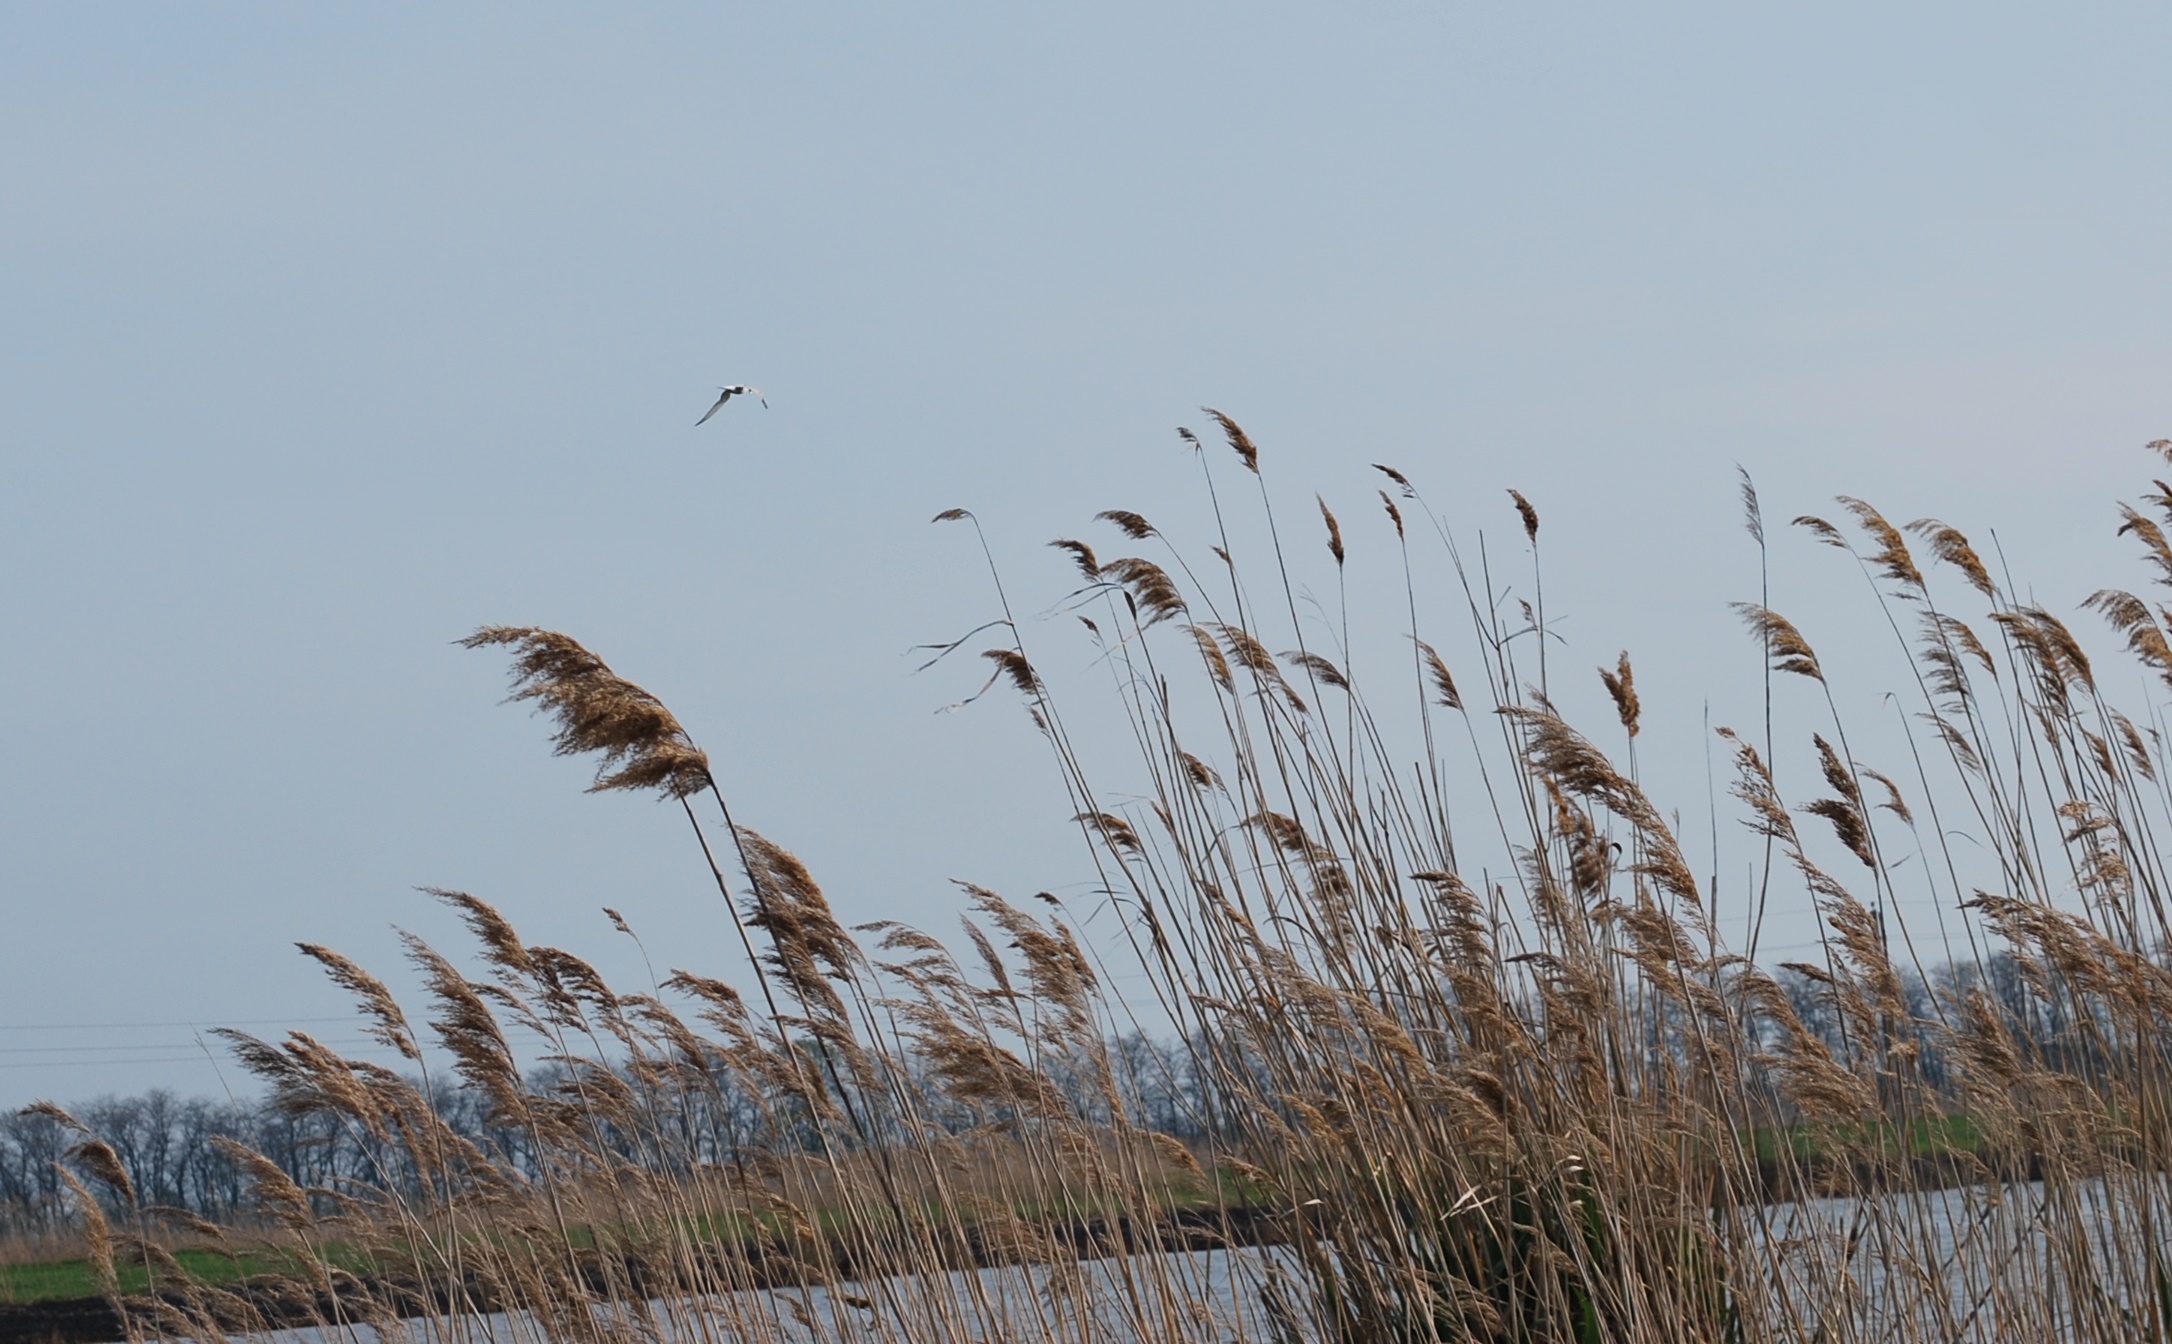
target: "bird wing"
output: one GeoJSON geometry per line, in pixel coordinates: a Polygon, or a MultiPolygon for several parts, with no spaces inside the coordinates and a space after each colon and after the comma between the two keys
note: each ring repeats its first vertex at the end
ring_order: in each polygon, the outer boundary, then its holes
{"type": "Polygon", "coordinates": [[[697,427],[715,415],[730,399],[733,394],[732,390],[727,389],[700,419],[696,423],[697,427]]]}

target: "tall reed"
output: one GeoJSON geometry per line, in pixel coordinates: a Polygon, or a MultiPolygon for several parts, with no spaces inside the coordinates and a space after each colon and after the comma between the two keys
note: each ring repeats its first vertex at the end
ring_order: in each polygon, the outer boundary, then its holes
{"type": "MultiPolygon", "coordinates": [[[[1133,555],[1061,539],[1085,584],[1067,597],[1106,669],[1132,752],[1117,784],[1072,726],[1090,713],[1042,674],[1045,627],[1016,619],[991,552],[996,637],[935,652],[980,653],[1040,732],[1147,988],[1126,1000],[1054,897],[1042,913],[968,886],[966,950],[885,920],[848,930],[799,858],[734,819],[710,762],[663,703],[561,633],[490,627],[466,642],[512,652],[515,694],[552,718],[557,751],[598,758],[597,789],[652,790],[679,806],[755,966],[749,986],[675,969],[659,994],[618,992],[572,953],[528,944],[491,905],[443,891],[481,948],[477,978],[416,939],[408,945],[430,1001],[420,1026],[365,969],[308,946],[417,1077],[340,1057],[303,1035],[232,1043],[287,1109],[336,1116],[383,1158],[379,1181],[312,1191],[259,1162],[259,1194],[315,1277],[305,1296],[324,1321],[382,1326],[420,1309],[430,1333],[466,1337],[485,1308],[539,1338],[1510,1341],[2164,1340],[2172,1330],[2166,1239],[2167,1079],[2166,758],[2154,715],[2121,713],[2070,626],[1997,581],[1965,535],[1932,519],[1897,527],[1863,500],[1796,523],[1859,561],[1908,666],[1907,784],[1857,758],[1816,648],[1761,590],[1740,612],[1769,660],[1763,722],[1720,732],[1742,821],[1765,863],[1743,945],[1731,944],[1669,812],[1639,781],[1643,705],[1628,652],[1598,669],[1619,751],[1562,717],[1538,576],[1524,605],[1461,545],[1407,475],[1384,466],[1380,527],[1350,528],[1321,499],[1309,544],[1276,521],[1258,444],[1216,411],[1228,457],[1192,433],[1219,531],[1196,553],[1128,510],[1101,514],[1133,555]],[[1356,545],[1394,546],[1407,650],[1360,676],[1342,583],[1356,545]],[[1177,1035],[1198,1084],[1190,1145],[1141,1123],[1135,1060],[1109,1043],[1143,1021],[1177,1035]],[[1906,851],[1973,948],[1931,994],[1918,993],[1895,856],[1906,851]],[[1767,910],[1799,899],[1815,906],[1820,956],[1769,968],[1755,958],[1767,910]],[[429,1104],[435,1060],[489,1100],[499,1144],[454,1134],[429,1104]],[[1807,802],[1785,797],[1770,758],[1807,712],[1797,751],[1824,784],[1807,802]],[[1342,598],[1307,621],[1299,595],[1312,550],[1342,598]],[[1223,1263],[1169,1250],[1265,1239],[1283,1249],[1223,1263]],[[1436,612],[1414,577],[1436,564],[1462,600],[1436,612]],[[1475,852],[1510,856],[1493,881],[1475,852]],[[1438,653],[1454,628],[1470,661],[1438,653]]],[[[103,1260],[163,1255],[121,1172],[86,1134],[73,1160],[110,1198],[79,1203],[103,1260]]],[[[171,1277],[170,1293],[131,1304],[136,1328],[214,1336],[268,1322],[259,1302],[171,1277]]],[[[2172,685],[2171,611],[2120,588],[2087,599],[2146,668],[2172,685]]],[[[2172,486],[2120,515],[2156,581],[2172,587],[2172,486]]],[[[1539,507],[1510,492],[1535,567],[1539,507]]],[[[1766,523],[1745,477],[1746,519],[1763,555],[1766,523]]]]}

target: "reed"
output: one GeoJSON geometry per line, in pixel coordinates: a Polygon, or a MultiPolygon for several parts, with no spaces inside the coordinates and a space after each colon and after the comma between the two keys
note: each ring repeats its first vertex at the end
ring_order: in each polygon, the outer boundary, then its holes
{"type": "MultiPolygon", "coordinates": [[[[1768,659],[1763,722],[1720,732],[1739,818],[1764,861],[1742,943],[1731,943],[1668,808],[1645,792],[1636,753],[1652,751],[1629,653],[1596,670],[1614,721],[1588,733],[1556,709],[1544,601],[1515,601],[1399,471],[1382,466],[1384,530],[1347,525],[1320,499],[1317,551],[1339,593],[1359,547],[1394,546],[1401,653],[1357,658],[1345,606],[1300,620],[1300,544],[1275,524],[1260,445],[1213,411],[1228,456],[1189,432],[1219,524],[1208,562],[1131,511],[1104,512],[1129,556],[1062,539],[1084,585],[1068,595],[1112,689],[1054,685],[983,541],[1000,611],[984,659],[1029,711],[1148,988],[1126,1001],[1054,897],[1036,911],[970,886],[962,947],[887,921],[848,929],[798,857],[735,820],[708,758],[664,704],[562,633],[487,627],[466,642],[512,652],[515,696],[551,718],[558,752],[597,758],[596,788],[650,790],[677,804],[740,928],[751,984],[675,969],[661,994],[619,993],[573,953],[528,944],[491,905],[445,891],[478,945],[475,970],[411,940],[428,1004],[412,1017],[368,971],[308,946],[416,1077],[340,1057],[305,1036],[229,1039],[283,1108],[336,1117],[382,1161],[377,1181],[304,1190],[268,1161],[253,1166],[264,1208],[312,1278],[295,1289],[323,1322],[469,1336],[477,1312],[511,1310],[515,1332],[550,1339],[1598,1341],[2127,1340],[2171,1337],[2166,909],[2167,760],[2153,714],[2116,709],[2073,629],[1996,581],[1965,535],[1933,519],[1898,527],[1861,499],[1797,524],[1856,559],[1906,661],[1908,785],[1858,759],[1819,654],[1763,589],[1739,610],[1768,659]],[[1141,1023],[1167,1024],[1194,1079],[1188,1143],[1143,1123],[1137,1060],[1111,1043],[1141,1023]],[[1892,855],[1912,848],[1972,951],[1924,993],[1892,855]],[[1755,954],[1769,907],[1814,904],[1822,954],[1769,968],[1755,954]],[[1110,698],[1131,736],[1115,787],[1069,725],[1082,697],[1110,698]],[[461,1137],[431,1106],[433,1059],[489,1101],[496,1142],[461,1137]],[[1789,798],[1771,762],[1784,731],[1790,758],[1814,762],[1818,797],[1789,798]],[[1414,575],[1434,564],[1462,600],[1445,616],[1422,599],[1414,575]],[[1256,488],[1258,557],[1240,551],[1230,522],[1256,488]],[[1169,1253],[1262,1241],[1279,1248],[1240,1257],[1169,1253]]],[[[70,1155],[85,1241],[103,1266],[165,1255],[111,1150],[86,1133],[70,1155]]],[[[260,1299],[169,1274],[166,1295],[125,1299],[134,1329],[215,1338],[270,1323],[260,1299]]],[[[2120,588],[2089,598],[2131,655],[2172,686],[2172,610],[2120,588]]],[[[2172,486],[2120,515],[2157,583],[2172,586],[2172,486]]],[[[1509,492],[1535,567],[1540,510],[1509,492]]],[[[1746,522],[1763,555],[1766,522],[1745,477],[1746,522]]]]}

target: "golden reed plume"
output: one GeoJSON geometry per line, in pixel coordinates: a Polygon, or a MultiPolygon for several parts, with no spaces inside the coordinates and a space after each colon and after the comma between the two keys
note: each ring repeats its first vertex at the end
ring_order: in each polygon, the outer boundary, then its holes
{"type": "Polygon", "coordinates": [[[566,634],[530,627],[485,626],[459,642],[468,649],[507,645],[514,650],[512,701],[532,701],[557,721],[553,752],[562,756],[596,754],[601,757],[591,791],[650,790],[681,799],[712,784],[706,754],[696,747],[680,723],[656,696],[614,673],[603,661],[566,634]]]}

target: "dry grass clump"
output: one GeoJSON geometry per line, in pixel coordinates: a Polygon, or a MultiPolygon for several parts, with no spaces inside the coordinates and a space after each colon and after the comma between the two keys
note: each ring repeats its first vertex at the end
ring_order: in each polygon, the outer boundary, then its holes
{"type": "MultiPolygon", "coordinates": [[[[487,627],[466,642],[513,650],[514,695],[551,716],[558,752],[598,758],[597,788],[651,789],[679,804],[741,924],[759,992],[678,970],[662,996],[618,993],[571,953],[529,945],[483,901],[445,892],[480,946],[481,978],[411,941],[430,1003],[421,1027],[360,967],[310,946],[385,1041],[422,1068],[442,1056],[492,1107],[491,1145],[456,1135],[428,1104],[430,1083],[339,1057],[305,1036],[233,1042],[283,1107],[338,1116],[381,1155],[380,1180],[313,1191],[258,1163],[260,1196],[317,1275],[311,1303],[327,1322],[384,1324],[422,1305],[445,1330],[483,1308],[516,1309],[539,1337],[862,1340],[1832,1341],[2166,1339],[2172,1332],[2167,1243],[2172,992],[2158,827],[2172,806],[2154,715],[2122,715],[2073,630],[1995,582],[1965,535],[1933,519],[1897,527],[1863,500],[1841,499],[1852,532],[1813,516],[1797,523],[1859,559],[1913,669],[1913,791],[1857,758],[1811,641],[1763,595],[1739,608],[1781,681],[1756,731],[1722,729],[1742,821],[1766,859],[1746,946],[1731,945],[1669,809],[1647,794],[1631,744],[1650,750],[1629,653],[1600,673],[1622,753],[1573,726],[1546,691],[1546,616],[1474,570],[1407,475],[1383,466],[1407,640],[1382,678],[1301,620],[1256,445],[1230,417],[1210,411],[1260,503],[1274,552],[1255,590],[1226,530],[1202,570],[1138,513],[1098,515],[1157,554],[1111,558],[1061,540],[1086,585],[1068,597],[1115,678],[1138,767],[1121,792],[1102,789],[1017,621],[985,658],[1026,702],[1149,978],[1151,1004],[1123,1004],[1067,920],[968,886],[965,950],[888,921],[848,931],[801,860],[731,818],[707,759],[664,705],[563,634],[487,627]],[[1135,1064],[1111,1044],[1137,1009],[1165,1014],[1184,1042],[1193,1143],[1142,1123],[1135,1064]],[[1926,884],[1977,951],[1927,984],[1895,899],[1926,884]],[[1437,543],[1458,589],[1469,659],[1455,676],[1413,582],[1412,547],[1437,543]],[[1819,956],[1768,968],[1755,955],[1765,902],[1793,899],[1818,912],[1819,956]],[[1199,1241],[1280,1243],[1236,1264],[1237,1290],[1165,1250],[1199,1241]],[[1804,802],[1783,791],[1775,723],[1818,782],[1804,802]],[[1456,819],[1508,858],[1495,868],[1457,842],[1456,819]],[[708,794],[730,847],[720,852],[693,805],[708,794]]],[[[84,1234],[105,1258],[154,1252],[106,1212],[134,1206],[125,1175],[87,1134],[71,1158],[107,1195],[79,1186],[84,1234]]],[[[2165,606],[2114,588],[2088,599],[2147,668],[2172,678],[2165,606]]],[[[263,1324],[230,1301],[185,1289],[133,1318],[144,1332],[263,1324]]],[[[1319,501],[1338,586],[1371,543],[1319,501]]],[[[2130,508],[2123,521],[2170,587],[2172,558],[2156,521],[2130,508]]],[[[1535,565],[1539,512],[1509,492],[1535,565]]],[[[1751,537],[1768,542],[1746,478],[1751,537]]],[[[2172,525],[2172,488],[2149,498],[2172,525]]]]}

